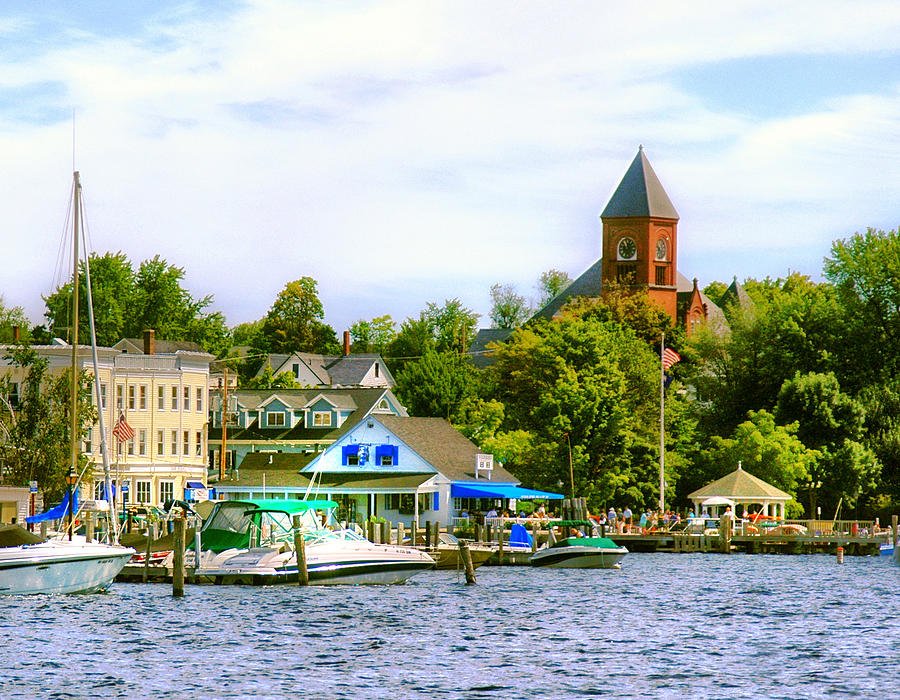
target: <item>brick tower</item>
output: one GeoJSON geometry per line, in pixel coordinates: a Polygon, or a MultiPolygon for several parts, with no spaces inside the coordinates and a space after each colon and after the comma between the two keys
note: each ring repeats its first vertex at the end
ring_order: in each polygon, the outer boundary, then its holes
{"type": "Polygon", "coordinates": [[[610,281],[647,287],[650,297],[668,313],[674,324],[677,320],[677,224],[679,217],[641,147],[600,217],[603,225],[602,286],[606,289],[610,281]]]}

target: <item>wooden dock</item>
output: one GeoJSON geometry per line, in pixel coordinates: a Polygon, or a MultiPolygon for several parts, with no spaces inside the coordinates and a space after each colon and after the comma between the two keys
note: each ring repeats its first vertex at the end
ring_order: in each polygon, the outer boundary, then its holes
{"type": "MultiPolygon", "coordinates": [[[[734,535],[727,546],[727,552],[779,554],[835,554],[838,547],[842,547],[845,554],[863,556],[878,555],[882,539],[877,537],[865,537],[833,534],[823,535],[770,535],[763,533],[752,535],[734,535]]],[[[661,552],[680,553],[709,552],[726,552],[722,539],[717,535],[669,533],[647,534],[613,534],[607,534],[617,545],[627,547],[631,553],[661,552]]]]}

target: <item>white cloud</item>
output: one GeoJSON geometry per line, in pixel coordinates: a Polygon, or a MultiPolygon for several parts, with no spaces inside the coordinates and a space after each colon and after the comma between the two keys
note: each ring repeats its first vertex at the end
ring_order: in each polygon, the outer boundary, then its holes
{"type": "MultiPolygon", "coordinates": [[[[178,12],[147,23],[140,37],[66,34],[26,62],[0,54],[0,146],[7,176],[0,198],[7,221],[3,256],[18,262],[0,271],[0,291],[7,303],[22,304],[37,322],[58,236],[71,161],[71,124],[50,125],[3,117],[4,89],[62,82],[65,94],[45,97],[57,110],[77,109],[77,164],[84,174],[94,246],[100,251],[122,249],[136,262],[158,253],[184,268],[196,295],[212,293],[232,324],[261,316],[287,281],[307,274],[317,278],[329,321],[339,329],[360,318],[390,313],[399,321],[431,302],[458,296],[486,316],[490,284],[510,281],[528,296],[539,273],[554,266],[578,275],[599,255],[599,214],[641,142],[681,215],[681,260],[697,266],[688,276],[729,278],[727,250],[735,250],[734,273],[764,276],[790,258],[746,252],[826,249],[833,237],[885,222],[896,199],[898,91],[894,84],[874,93],[824,99],[798,113],[758,118],[723,108],[676,85],[671,76],[684,68],[763,56],[821,54],[856,56],[875,51],[894,52],[900,7],[890,1],[851,5],[829,1],[764,5],[755,2],[670,4],[392,2],[307,4],[260,0],[221,17],[178,12]],[[706,266],[697,249],[709,250],[716,267],[706,266]]],[[[0,34],[15,35],[28,18],[0,19],[0,34]]]]}

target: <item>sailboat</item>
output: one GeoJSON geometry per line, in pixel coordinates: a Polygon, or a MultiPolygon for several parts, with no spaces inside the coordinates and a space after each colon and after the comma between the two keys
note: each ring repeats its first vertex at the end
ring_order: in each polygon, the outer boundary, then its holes
{"type": "MultiPolygon", "coordinates": [[[[64,540],[62,535],[47,542],[22,529],[21,542],[0,547],[0,595],[75,593],[90,593],[107,589],[134,553],[134,549],[118,545],[117,523],[114,509],[110,515],[109,543],[89,541],[84,536],[73,536],[72,531],[75,513],[75,490],[70,490],[64,503],[68,518],[68,538],[64,540]]],[[[78,414],[78,310],[79,264],[78,246],[82,203],[80,178],[77,170],[74,174],[73,195],[73,289],[71,384],[70,474],[77,474],[80,425],[78,414]]],[[[86,261],[89,312],[91,329],[91,344],[94,362],[94,380],[98,406],[101,405],[93,317],[90,301],[90,276],[86,261]]],[[[100,426],[106,493],[111,493],[108,456],[105,445],[105,432],[102,411],[100,411],[100,426]]]]}

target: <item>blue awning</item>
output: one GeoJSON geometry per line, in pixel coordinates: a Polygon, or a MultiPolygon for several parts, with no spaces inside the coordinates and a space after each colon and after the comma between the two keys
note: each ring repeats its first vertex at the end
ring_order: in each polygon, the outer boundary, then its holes
{"type": "MultiPolygon", "coordinates": [[[[43,513],[32,516],[26,517],[26,523],[36,523],[51,520],[56,520],[64,518],[69,512],[69,501],[70,497],[68,489],[64,494],[62,502],[53,508],[43,513]]],[[[77,490],[73,492],[73,504],[76,513],[78,508],[78,494],[77,490]]]]}
{"type": "Polygon", "coordinates": [[[196,489],[205,489],[206,487],[202,482],[194,481],[187,481],[185,488],[196,489]]]}
{"type": "Polygon", "coordinates": [[[451,488],[451,496],[462,498],[508,498],[524,500],[541,499],[563,499],[564,495],[525,488],[508,484],[493,484],[464,482],[466,483],[452,483],[451,488]]]}

